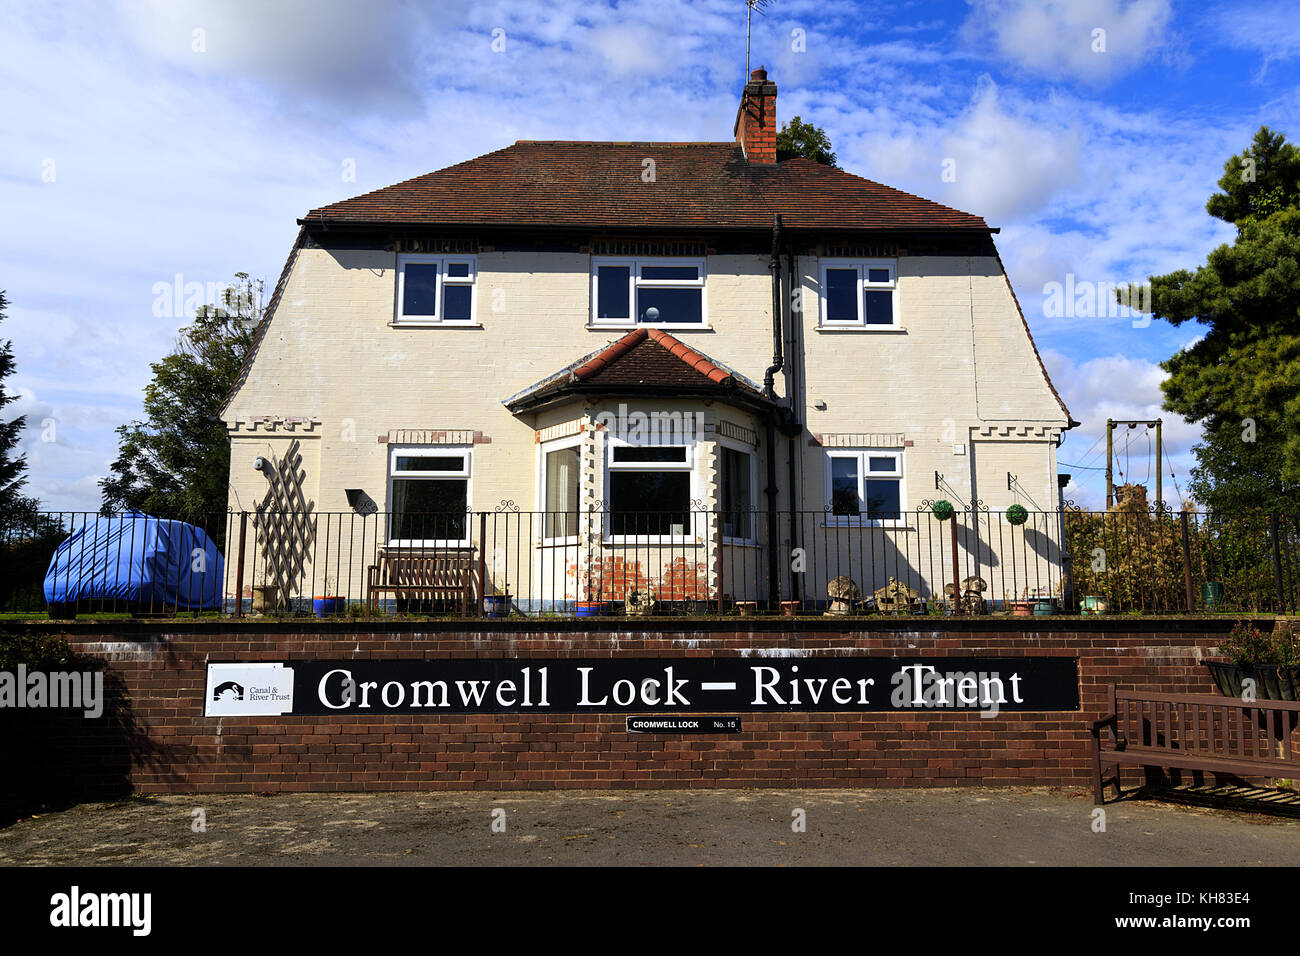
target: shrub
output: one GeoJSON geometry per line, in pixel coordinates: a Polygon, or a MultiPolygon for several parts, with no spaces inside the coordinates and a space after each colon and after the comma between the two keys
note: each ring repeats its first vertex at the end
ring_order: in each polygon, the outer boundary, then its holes
{"type": "Polygon", "coordinates": [[[1240,621],[1236,623],[1226,639],[1218,646],[1217,651],[1228,658],[1239,667],[1248,667],[1258,665],[1294,665],[1300,663],[1300,641],[1289,622],[1279,619],[1270,633],[1264,633],[1248,621],[1240,621]]]}

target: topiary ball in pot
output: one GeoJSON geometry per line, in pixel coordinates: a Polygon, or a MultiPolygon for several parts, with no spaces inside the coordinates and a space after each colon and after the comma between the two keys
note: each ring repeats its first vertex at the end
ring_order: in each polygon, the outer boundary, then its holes
{"type": "Polygon", "coordinates": [[[1028,520],[1029,516],[1028,512],[1022,505],[1014,504],[1007,508],[1005,515],[1007,521],[1011,524],[1017,526],[1022,525],[1028,520]]]}
{"type": "Polygon", "coordinates": [[[942,522],[951,519],[955,513],[955,508],[948,500],[937,500],[931,506],[931,511],[934,517],[942,522]]]}

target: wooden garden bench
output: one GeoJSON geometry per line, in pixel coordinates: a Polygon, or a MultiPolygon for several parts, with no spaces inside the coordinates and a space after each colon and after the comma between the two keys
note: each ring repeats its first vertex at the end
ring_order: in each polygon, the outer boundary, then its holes
{"type": "Polygon", "coordinates": [[[378,613],[379,597],[382,593],[392,593],[401,600],[422,597],[460,602],[462,612],[468,615],[475,604],[477,569],[475,548],[437,548],[433,549],[397,549],[381,550],[374,565],[369,566],[367,574],[367,610],[373,614],[378,613]]]}
{"type": "Polygon", "coordinates": [[[1121,796],[1120,765],[1189,770],[1199,775],[1205,772],[1242,777],[1300,778],[1300,751],[1291,738],[1300,716],[1300,702],[1269,700],[1246,701],[1218,695],[1177,694],[1117,689],[1111,685],[1110,715],[1092,724],[1095,804],[1103,803],[1106,783],[1113,783],[1117,798],[1121,796]],[[1103,778],[1103,768],[1114,767],[1114,776],[1109,782],[1103,778]]]}

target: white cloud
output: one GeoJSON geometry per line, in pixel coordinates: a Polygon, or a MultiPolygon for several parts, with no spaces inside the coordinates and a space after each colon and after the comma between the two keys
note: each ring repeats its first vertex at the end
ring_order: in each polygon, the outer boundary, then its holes
{"type": "Polygon", "coordinates": [[[1259,51],[1264,57],[1258,74],[1261,79],[1272,62],[1290,59],[1300,54],[1300,21],[1293,2],[1284,2],[1237,4],[1216,10],[1209,18],[1210,29],[1218,33],[1231,45],[1238,48],[1259,51]]]}
{"type": "MultiPolygon", "coordinates": [[[[1179,485],[1185,493],[1190,468],[1194,461],[1190,448],[1201,438],[1202,428],[1162,409],[1161,384],[1168,374],[1157,364],[1144,359],[1116,354],[1097,357],[1077,364],[1058,352],[1043,349],[1043,359],[1050,376],[1080,426],[1069,432],[1058,454],[1061,471],[1073,475],[1065,496],[1084,508],[1104,508],[1105,429],[1107,420],[1163,420],[1162,430],[1166,461],[1162,463],[1165,501],[1178,504],[1177,490],[1170,476],[1170,463],[1179,485]]],[[[1148,484],[1150,497],[1154,498],[1154,431],[1121,428],[1115,431],[1116,485],[1129,480],[1148,484]]]]}
{"type": "Polygon", "coordinates": [[[1170,0],[975,0],[972,13],[962,31],[969,44],[978,49],[990,48],[997,56],[1025,72],[1051,79],[1074,79],[1092,83],[1108,83],[1137,67],[1166,45],[1172,12],[1170,0]],[[1104,50],[1096,50],[1104,41],[1104,50]]]}

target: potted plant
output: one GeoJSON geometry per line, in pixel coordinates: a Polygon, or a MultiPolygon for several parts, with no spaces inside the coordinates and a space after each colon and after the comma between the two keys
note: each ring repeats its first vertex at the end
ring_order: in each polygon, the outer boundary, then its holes
{"type": "Polygon", "coordinates": [[[277,607],[278,603],[277,585],[266,582],[265,564],[257,569],[254,583],[251,588],[252,594],[252,610],[256,613],[264,613],[277,607]]]}
{"type": "Polygon", "coordinates": [[[1013,616],[1022,617],[1033,616],[1036,601],[1028,598],[1021,599],[1016,597],[1013,592],[1008,591],[1004,591],[1004,605],[1011,610],[1013,616]]]}
{"type": "Polygon", "coordinates": [[[511,596],[508,591],[503,593],[484,595],[484,613],[487,618],[504,618],[509,616],[511,604],[511,596]]]}
{"type": "Polygon", "coordinates": [[[1025,524],[1029,517],[1028,511],[1021,504],[1013,504],[1006,509],[1005,515],[1007,522],[1014,526],[1019,526],[1025,524]]]}
{"type": "Polygon", "coordinates": [[[1228,662],[1204,661],[1220,693],[1226,696],[1241,698],[1243,691],[1243,680],[1253,679],[1255,683],[1255,696],[1259,699],[1296,701],[1300,696],[1300,639],[1289,620],[1277,620],[1267,634],[1249,621],[1238,621],[1216,651],[1227,658],[1228,662]]]}
{"type": "Polygon", "coordinates": [[[657,601],[650,589],[634,589],[628,593],[624,603],[625,614],[629,617],[649,617],[656,611],[657,601]]]}
{"type": "Polygon", "coordinates": [[[1086,615],[1101,615],[1106,613],[1107,609],[1107,602],[1105,597],[1100,595],[1084,595],[1080,609],[1080,613],[1086,615]]]}
{"type": "Polygon", "coordinates": [[[316,617],[321,618],[342,613],[346,610],[347,598],[337,594],[336,579],[328,574],[325,579],[325,595],[313,596],[313,609],[316,617]]]}

